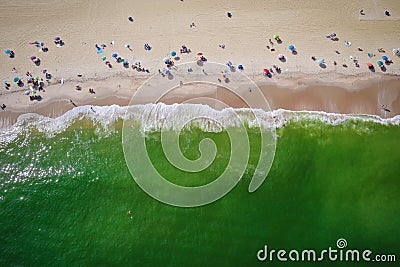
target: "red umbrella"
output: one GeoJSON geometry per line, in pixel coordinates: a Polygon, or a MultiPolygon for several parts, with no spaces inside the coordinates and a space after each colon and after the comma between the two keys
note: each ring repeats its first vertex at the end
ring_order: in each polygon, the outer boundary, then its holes
{"type": "Polygon", "coordinates": [[[263,71],[265,72],[263,73],[269,73],[270,72],[269,69],[265,68],[263,71]]]}
{"type": "Polygon", "coordinates": [[[202,56],[203,54],[204,53],[201,52],[197,53],[197,56],[202,56]]]}
{"type": "Polygon", "coordinates": [[[371,68],[372,66],[373,68],[373,64],[371,63],[367,63],[367,66],[371,68]]]}

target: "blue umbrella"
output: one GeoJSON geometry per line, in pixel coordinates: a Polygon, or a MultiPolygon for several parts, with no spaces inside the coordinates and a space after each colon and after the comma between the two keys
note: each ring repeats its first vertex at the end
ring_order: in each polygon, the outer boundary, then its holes
{"type": "Polygon", "coordinates": [[[324,59],[320,59],[319,61],[318,59],[318,64],[322,64],[326,62],[325,61],[324,59]]]}
{"type": "Polygon", "coordinates": [[[336,33],[332,33],[331,36],[331,37],[335,37],[336,35],[336,33]]]}
{"type": "Polygon", "coordinates": [[[380,67],[384,65],[382,61],[378,61],[377,63],[379,67],[380,65],[380,67]]]}
{"type": "Polygon", "coordinates": [[[172,56],[176,56],[176,52],[175,51],[171,51],[173,52],[170,52],[171,57],[172,56]]]}
{"type": "Polygon", "coordinates": [[[10,54],[12,52],[10,51],[12,50],[9,49],[5,50],[6,55],[7,54],[10,54]]]}
{"type": "Polygon", "coordinates": [[[25,91],[24,95],[29,95],[30,94],[30,90],[26,90],[28,91],[25,91]]]}
{"type": "Polygon", "coordinates": [[[19,80],[19,77],[14,77],[13,81],[16,82],[20,81],[19,80]]]}
{"type": "Polygon", "coordinates": [[[295,47],[292,45],[290,45],[289,48],[292,52],[293,51],[295,47]]]}
{"type": "Polygon", "coordinates": [[[171,62],[170,61],[170,59],[168,58],[164,58],[164,62],[167,63],[171,62]]]}
{"type": "Polygon", "coordinates": [[[112,55],[113,58],[117,58],[118,56],[119,55],[115,53],[113,54],[112,55]]]}
{"type": "Polygon", "coordinates": [[[59,41],[61,38],[57,36],[56,38],[55,36],[55,41],[59,41]]]}
{"type": "Polygon", "coordinates": [[[244,69],[243,65],[239,64],[241,65],[238,65],[238,68],[239,70],[243,70],[244,69]]]}
{"type": "Polygon", "coordinates": [[[382,60],[388,61],[386,60],[388,60],[388,57],[386,56],[382,56],[382,60]]]}

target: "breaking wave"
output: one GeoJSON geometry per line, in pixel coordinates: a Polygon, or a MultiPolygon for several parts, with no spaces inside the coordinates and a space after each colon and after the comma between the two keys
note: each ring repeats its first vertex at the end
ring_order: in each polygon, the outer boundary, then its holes
{"type": "Polygon", "coordinates": [[[83,106],[77,107],[56,118],[51,118],[32,113],[21,115],[15,124],[8,128],[0,131],[0,144],[12,142],[21,133],[34,130],[45,134],[50,137],[63,132],[77,122],[83,120],[91,121],[95,126],[101,129],[107,130],[120,120],[133,119],[140,127],[144,115],[151,111],[149,117],[146,117],[146,127],[141,128],[142,132],[153,132],[162,130],[180,130],[176,126],[188,121],[193,117],[204,118],[191,123],[191,126],[197,127],[206,132],[218,132],[222,131],[224,127],[235,127],[238,122],[237,117],[232,117],[232,109],[248,127],[258,127],[258,125],[269,129],[282,128],[289,122],[310,121],[317,121],[332,125],[338,125],[348,121],[371,122],[384,125],[400,125],[400,114],[392,118],[384,119],[376,115],[362,115],[330,113],[318,111],[292,111],[281,109],[268,112],[259,109],[253,110],[246,108],[237,109],[227,108],[221,110],[217,110],[207,105],[195,104],[179,104],[167,105],[163,103],[157,104],[151,104],[121,107],[117,105],[105,106],[83,106]],[[167,119],[170,112],[174,112],[174,120],[167,119]],[[220,124],[210,123],[210,119],[218,121],[220,124]],[[259,124],[254,114],[261,120],[259,124]]]}

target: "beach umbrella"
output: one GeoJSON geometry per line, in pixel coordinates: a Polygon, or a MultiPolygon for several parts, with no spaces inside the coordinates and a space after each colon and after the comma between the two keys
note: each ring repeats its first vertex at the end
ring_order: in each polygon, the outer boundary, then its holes
{"type": "Polygon", "coordinates": [[[10,54],[11,52],[11,50],[10,49],[6,49],[5,52],[6,54],[10,54]]]}
{"type": "Polygon", "coordinates": [[[31,60],[35,60],[36,58],[36,56],[31,56],[30,58],[31,60]]]}
{"type": "Polygon", "coordinates": [[[279,37],[278,33],[277,35],[276,33],[273,37],[274,39],[278,39],[279,37]]]}
{"type": "Polygon", "coordinates": [[[373,66],[373,64],[371,63],[367,63],[367,66],[370,68],[374,67],[373,66]]]}
{"type": "Polygon", "coordinates": [[[329,36],[334,37],[336,36],[336,33],[333,33],[329,36]]]}
{"type": "Polygon", "coordinates": [[[320,59],[319,61],[318,59],[318,64],[322,64],[326,62],[325,61],[324,59],[320,59]]]}
{"type": "Polygon", "coordinates": [[[19,80],[19,77],[15,76],[17,77],[14,77],[13,81],[16,82],[20,81],[19,80]]]}
{"type": "Polygon", "coordinates": [[[57,38],[56,36],[54,40],[56,41],[60,41],[61,39],[61,38],[57,36],[57,38]]]}
{"type": "Polygon", "coordinates": [[[48,70],[45,68],[42,70],[43,75],[44,74],[46,74],[48,70]]]}
{"type": "Polygon", "coordinates": [[[289,50],[293,51],[295,48],[293,45],[290,45],[289,48],[289,50]]]}
{"type": "Polygon", "coordinates": [[[170,61],[170,59],[168,58],[164,58],[164,63],[169,63],[170,61]]]}
{"type": "Polygon", "coordinates": [[[384,65],[382,61],[379,61],[377,62],[378,66],[382,67],[384,65]]]}
{"type": "Polygon", "coordinates": [[[106,58],[104,55],[101,59],[102,59],[103,61],[107,59],[106,58]]]}
{"type": "Polygon", "coordinates": [[[117,58],[118,56],[119,55],[115,53],[113,54],[112,55],[113,58],[117,58]]]}
{"type": "Polygon", "coordinates": [[[266,74],[270,72],[269,69],[265,68],[264,67],[263,72],[266,74]]]}
{"type": "Polygon", "coordinates": [[[278,65],[276,64],[275,64],[272,66],[276,69],[278,69],[278,65]]]}
{"type": "Polygon", "coordinates": [[[244,68],[242,64],[240,64],[239,66],[238,64],[238,69],[241,70],[245,69],[244,68]]]}
{"type": "Polygon", "coordinates": [[[284,55],[282,54],[278,54],[278,58],[280,59],[284,58],[284,55]]]}
{"type": "Polygon", "coordinates": [[[226,65],[229,67],[232,66],[232,62],[231,61],[227,61],[226,65]]]}
{"type": "Polygon", "coordinates": [[[172,56],[176,56],[177,53],[175,51],[171,51],[170,54],[172,56]]]}
{"type": "Polygon", "coordinates": [[[348,47],[351,46],[351,42],[347,41],[346,40],[344,44],[346,44],[344,45],[348,47]]]}
{"type": "Polygon", "coordinates": [[[197,55],[198,56],[202,56],[204,54],[202,52],[198,52],[197,55]]]}
{"type": "Polygon", "coordinates": [[[384,55],[383,57],[382,55],[382,60],[387,61],[388,59],[388,57],[384,55]]]}
{"type": "Polygon", "coordinates": [[[24,93],[24,95],[29,95],[30,94],[30,90],[26,90],[24,93]]]}

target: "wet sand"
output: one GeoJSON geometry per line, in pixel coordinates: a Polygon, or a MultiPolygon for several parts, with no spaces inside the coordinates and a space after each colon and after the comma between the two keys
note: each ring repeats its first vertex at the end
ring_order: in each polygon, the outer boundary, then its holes
{"type": "MultiPolygon", "coordinates": [[[[344,79],[344,83],[337,81],[330,83],[312,79],[285,79],[285,83],[278,85],[266,79],[256,82],[269,104],[271,110],[282,109],[297,111],[323,111],[331,113],[352,114],[374,114],[386,119],[400,114],[400,77],[385,77],[372,81],[358,78],[349,84],[350,78],[344,79]]],[[[122,106],[129,105],[131,99],[140,84],[137,79],[134,83],[128,78],[115,77],[106,80],[82,82],[82,91],[75,91],[73,83],[67,84],[50,86],[47,90],[47,94],[42,101],[29,101],[26,96],[9,94],[7,99],[14,102],[8,103],[7,109],[1,112],[0,121],[1,129],[14,124],[20,114],[27,113],[24,102],[29,102],[29,112],[37,113],[49,117],[57,117],[76,106],[90,105],[95,106],[105,106],[114,104],[122,106]],[[90,94],[87,88],[94,88],[96,94],[90,94]],[[60,94],[60,90],[64,91],[60,94]]],[[[228,106],[236,108],[248,107],[241,98],[225,87],[217,84],[196,83],[179,86],[158,101],[168,104],[179,103],[197,103],[208,104],[216,109],[220,109],[228,106]],[[211,100],[207,103],[206,99],[193,100],[197,98],[207,98],[219,100],[225,105],[217,104],[211,100]]]]}

